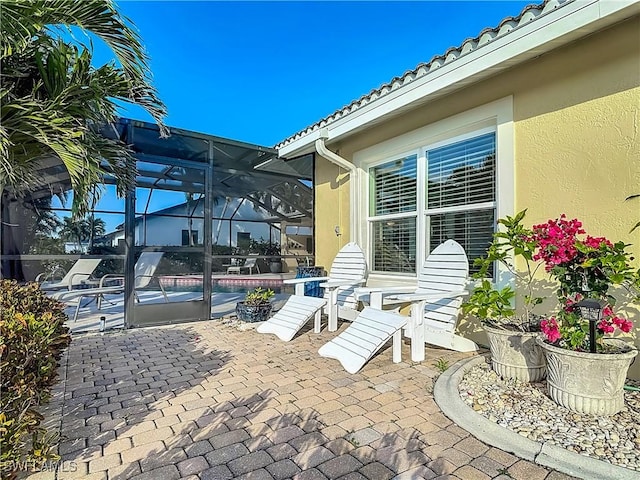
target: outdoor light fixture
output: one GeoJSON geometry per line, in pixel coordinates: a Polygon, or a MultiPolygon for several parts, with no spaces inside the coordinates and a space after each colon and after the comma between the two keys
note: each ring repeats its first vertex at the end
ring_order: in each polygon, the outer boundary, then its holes
{"type": "Polygon", "coordinates": [[[590,350],[591,354],[596,352],[595,331],[597,322],[601,319],[601,315],[604,304],[602,301],[591,298],[586,298],[575,304],[580,310],[581,317],[589,321],[590,350]]]}

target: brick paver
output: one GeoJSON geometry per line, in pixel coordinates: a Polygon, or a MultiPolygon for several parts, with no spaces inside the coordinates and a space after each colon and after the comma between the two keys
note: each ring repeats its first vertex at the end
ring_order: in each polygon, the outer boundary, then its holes
{"type": "MultiPolygon", "coordinates": [[[[62,405],[62,442],[59,449],[63,461],[76,461],[76,472],[59,471],[56,478],[123,479],[219,479],[372,480],[429,478],[560,480],[572,478],[491,447],[471,436],[441,413],[429,392],[438,371],[433,364],[441,357],[451,364],[468,355],[430,347],[423,364],[392,363],[390,344],[356,375],[348,375],[336,361],[317,356],[318,347],[337,334],[324,331],[314,335],[309,326],[291,342],[281,342],[275,337],[236,329],[214,321],[187,325],[75,336],[68,351],[58,388],[62,405]]],[[[409,343],[403,345],[403,359],[409,358],[409,343]]],[[[42,472],[33,476],[33,480],[47,477],[42,472]]]]}

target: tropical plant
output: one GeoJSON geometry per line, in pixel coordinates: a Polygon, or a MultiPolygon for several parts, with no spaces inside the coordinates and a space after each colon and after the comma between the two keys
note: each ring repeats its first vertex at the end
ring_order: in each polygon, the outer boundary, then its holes
{"type": "Polygon", "coordinates": [[[493,240],[487,250],[486,255],[475,259],[474,264],[478,269],[472,277],[480,281],[473,290],[469,298],[463,305],[463,311],[474,315],[490,326],[501,328],[526,331],[539,331],[541,316],[534,314],[533,309],[543,301],[541,297],[533,296],[534,278],[540,265],[534,258],[536,243],[532,238],[532,231],[524,227],[522,223],[526,214],[526,209],[512,217],[508,216],[498,220],[498,224],[505,227],[493,234],[493,240]],[[503,265],[514,278],[517,289],[524,291],[523,312],[517,316],[513,303],[517,292],[509,285],[499,289],[488,279],[496,263],[503,265]],[[515,264],[516,259],[522,259],[523,269],[519,269],[515,264]]]}
{"type": "Polygon", "coordinates": [[[100,218],[95,218],[92,214],[86,218],[76,219],[72,217],[64,217],[62,225],[59,232],[60,237],[67,241],[74,241],[78,247],[78,251],[82,251],[82,242],[88,242],[92,247],[92,240],[96,237],[104,235],[106,231],[106,223],[100,218]]]}
{"type": "Polygon", "coordinates": [[[0,309],[2,316],[0,323],[0,443],[2,447],[0,462],[3,478],[14,478],[17,468],[26,462],[36,464],[59,457],[50,449],[56,438],[39,425],[43,417],[37,409],[50,400],[50,390],[57,377],[57,360],[70,341],[68,330],[63,324],[67,318],[62,303],[46,296],[35,283],[20,285],[15,281],[0,280],[0,309]]]}
{"type": "Polygon", "coordinates": [[[268,241],[261,237],[259,240],[252,239],[249,246],[249,251],[253,253],[257,253],[264,256],[277,257],[281,256],[281,248],[279,242],[272,242],[268,241]]]}
{"type": "Polygon", "coordinates": [[[148,59],[138,35],[129,21],[118,12],[111,0],[94,0],[86,2],[71,0],[3,0],[0,11],[2,87],[0,91],[1,116],[0,139],[1,164],[0,169],[0,190],[8,189],[19,196],[42,182],[37,173],[50,158],[57,158],[65,165],[74,192],[72,209],[78,215],[88,210],[95,187],[107,172],[116,178],[118,194],[122,194],[133,185],[136,170],[132,152],[123,141],[102,136],[99,129],[117,119],[118,101],[142,106],[157,121],[162,136],[168,133],[162,122],[167,111],[150,82],[148,59]],[[93,43],[89,35],[93,35],[110,46],[116,61],[97,67],[92,66],[93,43]],[[83,43],[76,40],[77,34],[71,27],[77,27],[91,41],[83,43]]]}
{"type": "Polygon", "coordinates": [[[538,247],[533,258],[544,262],[546,270],[559,285],[557,295],[561,308],[557,314],[543,321],[541,327],[547,341],[563,348],[582,351],[590,351],[589,322],[580,315],[578,302],[587,297],[600,301],[602,306],[602,315],[596,326],[596,348],[600,351],[605,350],[607,346],[603,341],[604,335],[611,334],[618,330],[628,334],[632,328],[632,323],[613,312],[618,299],[612,295],[611,288],[615,286],[626,286],[630,293],[638,287],[639,279],[631,264],[632,256],[626,249],[627,245],[622,242],[613,243],[604,237],[594,237],[587,235],[578,219],[569,220],[563,213],[559,218],[548,220],[545,224],[534,225],[532,239],[538,247]]]}
{"type": "Polygon", "coordinates": [[[265,289],[261,287],[258,287],[247,292],[244,301],[238,302],[236,305],[236,313],[239,319],[246,322],[256,322],[265,321],[271,313],[272,308],[271,299],[276,293],[270,289],[265,289]]]}
{"type": "Polygon", "coordinates": [[[261,287],[258,287],[246,293],[244,301],[246,305],[255,306],[265,305],[270,303],[271,298],[275,295],[274,291],[270,289],[265,289],[261,287]]]}

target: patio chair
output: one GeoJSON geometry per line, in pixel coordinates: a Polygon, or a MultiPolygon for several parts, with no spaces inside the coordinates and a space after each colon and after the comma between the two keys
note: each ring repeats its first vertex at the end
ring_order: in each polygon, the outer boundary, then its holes
{"type": "Polygon", "coordinates": [[[60,281],[46,281],[47,275],[46,273],[42,273],[37,276],[35,281],[39,283],[42,290],[47,291],[51,291],[64,289],[71,290],[84,284],[90,277],[98,266],[102,259],[88,258],[79,258],[60,281]]]}
{"type": "Polygon", "coordinates": [[[258,327],[257,331],[261,333],[271,333],[286,341],[290,341],[308,320],[315,316],[314,332],[320,333],[320,319],[321,309],[328,314],[328,331],[336,331],[338,318],[353,320],[358,316],[357,308],[358,302],[355,297],[355,289],[365,283],[367,272],[365,255],[361,248],[355,243],[347,243],[338,253],[333,262],[328,276],[288,279],[283,283],[295,285],[295,294],[290,297],[282,308],[271,318],[258,327]],[[304,296],[304,287],[307,282],[319,282],[324,282],[319,285],[324,288],[324,298],[319,298],[304,296]]]}
{"type": "Polygon", "coordinates": [[[348,373],[356,374],[372,356],[387,342],[389,338],[393,337],[393,362],[398,364],[401,360],[401,329],[406,326],[408,318],[395,312],[385,311],[371,307],[365,307],[355,320],[339,335],[321,347],[318,352],[322,357],[338,359],[348,373]]]}
{"type": "Polygon", "coordinates": [[[253,269],[255,268],[258,274],[260,271],[258,264],[258,258],[249,258],[245,260],[244,265],[232,265],[227,268],[227,275],[234,274],[241,274],[243,269],[248,271],[249,275],[253,275],[253,269]]]}
{"type": "MultiPolygon", "coordinates": [[[[52,297],[64,302],[73,299],[79,299],[73,319],[76,322],[80,307],[83,298],[92,297],[97,300],[98,310],[101,310],[102,300],[106,294],[118,294],[124,292],[124,283],[113,286],[105,286],[106,281],[118,280],[123,281],[124,276],[116,274],[107,274],[102,277],[97,288],[81,289],[69,291],[58,292],[51,295],[52,297]]],[[[136,290],[146,288],[150,283],[155,274],[158,265],[163,256],[164,252],[142,252],[136,263],[134,273],[134,294],[136,301],[141,302],[136,290]]],[[[169,301],[165,290],[161,282],[157,282],[160,288],[164,297],[165,302],[169,301]]]]}
{"type": "Polygon", "coordinates": [[[372,307],[382,309],[384,305],[397,305],[410,302],[410,315],[405,328],[405,336],[411,338],[411,360],[416,361],[423,361],[425,357],[424,343],[426,343],[461,352],[477,351],[478,347],[474,342],[455,333],[463,297],[467,292],[464,288],[468,282],[469,268],[468,259],[462,246],[453,240],[447,240],[434,249],[427,258],[418,274],[417,287],[365,287],[357,289],[356,297],[365,303],[369,303],[372,307]]]}

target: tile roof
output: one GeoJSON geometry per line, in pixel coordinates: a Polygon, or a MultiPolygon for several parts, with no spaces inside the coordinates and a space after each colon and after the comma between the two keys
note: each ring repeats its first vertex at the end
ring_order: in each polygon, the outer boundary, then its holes
{"type": "Polygon", "coordinates": [[[549,12],[567,4],[575,0],[545,0],[542,4],[527,5],[517,17],[507,17],[501,21],[499,25],[493,28],[489,27],[484,29],[474,38],[469,38],[463,41],[459,47],[451,47],[442,54],[436,55],[427,63],[421,63],[412,70],[408,71],[399,77],[395,77],[386,83],[357,99],[333,113],[278,143],[274,148],[281,148],[309,133],[324,127],[353,112],[416,80],[425,76],[437,69],[454,61],[463,56],[475,51],[489,43],[508,34],[515,29],[539,18],[549,12]]]}

